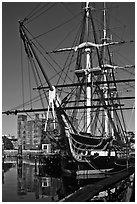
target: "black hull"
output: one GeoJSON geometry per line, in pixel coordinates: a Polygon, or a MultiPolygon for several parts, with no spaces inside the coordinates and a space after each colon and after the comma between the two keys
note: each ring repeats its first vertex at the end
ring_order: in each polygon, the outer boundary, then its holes
{"type": "Polygon", "coordinates": [[[100,179],[105,177],[110,176],[121,171],[126,168],[132,165],[133,167],[134,163],[134,159],[130,160],[127,162],[126,158],[119,159],[116,157],[99,156],[99,157],[90,159],[90,162],[79,162],[75,160],[71,157],[67,155],[66,156],[56,155],[48,156],[42,155],[39,159],[39,174],[41,175],[45,175],[45,173],[52,176],[62,176],[60,175],[67,177],[76,177],[79,179],[90,179],[88,178],[100,179]]]}
{"type": "Polygon", "coordinates": [[[93,176],[93,178],[101,178],[102,176],[105,177],[119,172],[129,167],[130,166],[134,165],[134,161],[132,160],[128,160],[128,162],[126,158],[121,158],[113,157],[101,156],[97,158],[96,159],[92,158],[87,162],[88,161],[83,162],[79,162],[70,158],[68,158],[64,159],[64,169],[66,169],[76,173],[77,176],[82,178],[84,176],[85,178],[89,176],[89,177],[93,176]]]}

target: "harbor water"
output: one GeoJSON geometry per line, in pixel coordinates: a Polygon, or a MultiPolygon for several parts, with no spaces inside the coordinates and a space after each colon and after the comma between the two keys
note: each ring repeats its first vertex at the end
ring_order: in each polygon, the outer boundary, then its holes
{"type": "MultiPolygon", "coordinates": [[[[37,162],[37,165],[34,160],[24,160],[20,162],[15,158],[10,158],[3,159],[2,170],[2,201],[5,202],[54,202],[58,201],[62,199],[68,195],[71,194],[81,187],[89,184],[93,184],[97,181],[92,178],[83,177],[83,178],[70,177],[63,175],[48,175],[44,167],[40,168],[37,162]]],[[[101,192],[90,201],[104,201],[108,202],[113,201],[123,201],[128,200],[127,196],[131,196],[132,187],[133,183],[129,180],[124,181],[126,182],[122,182],[108,191],[101,192]]],[[[130,179],[133,180],[133,178],[130,179]]]]}
{"type": "Polygon", "coordinates": [[[47,175],[46,171],[45,171],[44,167],[39,169],[38,164],[36,166],[35,161],[36,160],[29,160],[17,161],[16,157],[12,158],[8,158],[4,159],[2,166],[3,167],[2,172],[2,201],[5,202],[41,202],[58,201],[78,188],[78,184],[74,183],[76,182],[75,178],[71,178],[71,180],[67,178],[55,175],[47,175]]]}

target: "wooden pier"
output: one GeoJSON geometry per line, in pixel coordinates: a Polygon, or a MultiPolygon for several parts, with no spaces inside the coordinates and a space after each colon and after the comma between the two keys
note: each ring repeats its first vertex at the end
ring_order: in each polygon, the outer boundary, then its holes
{"type": "MultiPolygon", "coordinates": [[[[66,197],[59,201],[60,202],[84,202],[88,201],[94,197],[95,196],[99,194],[99,192],[105,191],[106,190],[110,188],[112,188],[118,183],[126,179],[135,172],[135,168],[133,167],[131,167],[127,169],[109,177],[102,180],[96,183],[85,186],[77,190],[77,191],[70,195],[66,197]]],[[[133,191],[134,193],[134,188],[133,191]]]]}

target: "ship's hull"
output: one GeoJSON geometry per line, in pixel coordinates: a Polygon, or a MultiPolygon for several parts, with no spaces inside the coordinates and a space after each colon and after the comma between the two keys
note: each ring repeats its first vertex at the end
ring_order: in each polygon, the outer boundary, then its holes
{"type": "Polygon", "coordinates": [[[41,170],[45,172],[50,175],[63,175],[68,177],[73,176],[78,178],[79,179],[96,178],[94,179],[99,178],[98,179],[106,177],[116,173],[134,164],[134,159],[131,159],[133,158],[127,160],[126,155],[123,157],[119,158],[112,152],[111,156],[108,157],[108,152],[106,151],[97,150],[95,151],[94,156],[90,156],[84,157],[85,161],[78,161],[73,157],[69,155],[59,154],[40,155],[39,160],[39,170],[41,173],[41,170]]]}
{"type": "MultiPolygon", "coordinates": [[[[69,170],[73,172],[75,171],[77,178],[101,178],[109,176],[113,174],[117,173],[122,170],[129,167],[131,165],[133,165],[134,161],[129,160],[128,161],[126,157],[124,158],[119,158],[115,156],[109,156],[111,157],[105,156],[99,156],[95,158],[93,157],[92,157],[88,160],[84,162],[77,161],[73,159],[68,157],[64,158],[64,162],[63,165],[65,170],[69,170]]],[[[105,150],[104,153],[106,153],[105,150]]]]}

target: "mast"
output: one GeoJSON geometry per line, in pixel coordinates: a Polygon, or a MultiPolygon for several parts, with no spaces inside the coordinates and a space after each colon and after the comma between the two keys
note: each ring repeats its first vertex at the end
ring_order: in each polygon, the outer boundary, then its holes
{"type": "MultiPolygon", "coordinates": [[[[86,2],[86,9],[85,7],[86,11],[86,41],[88,42],[89,24],[89,2],[86,2]]],[[[86,112],[87,122],[86,120],[87,124],[86,124],[87,126],[87,132],[90,133],[91,131],[91,108],[87,108],[87,114],[86,112]]],[[[86,48],[85,50],[86,54],[86,68],[87,72],[91,67],[90,60],[90,52],[91,52],[90,48],[86,48]]],[[[91,85],[89,86],[87,86],[86,89],[87,106],[91,106],[91,85]]],[[[92,73],[88,74],[87,79],[87,83],[90,83],[91,81],[91,74],[92,73]]]]}
{"type": "MultiPolygon", "coordinates": [[[[107,36],[106,21],[106,3],[104,2],[103,18],[103,44],[107,43],[107,36]]],[[[104,130],[106,135],[108,135],[108,115],[105,109],[104,112],[104,117],[105,125],[104,130]]],[[[108,88],[107,84],[108,83],[104,84],[104,87],[103,85],[105,99],[109,98],[108,97],[108,88]]],[[[104,64],[108,63],[106,61],[106,48],[104,45],[103,53],[103,57],[104,61],[103,59],[103,64],[104,64]]],[[[108,69],[104,70],[103,79],[103,81],[107,81],[107,76],[106,78],[108,70],[106,70],[108,69]]],[[[106,100],[106,105],[108,105],[108,103],[106,100]]]]}
{"type": "Polygon", "coordinates": [[[29,58],[32,58],[32,52],[36,60],[43,75],[49,87],[50,91],[53,91],[53,88],[51,82],[50,84],[50,80],[49,80],[47,75],[37,55],[33,47],[33,44],[31,43],[27,34],[25,31],[23,21],[19,21],[19,27],[20,35],[25,47],[26,54],[27,54],[29,58]]]}

